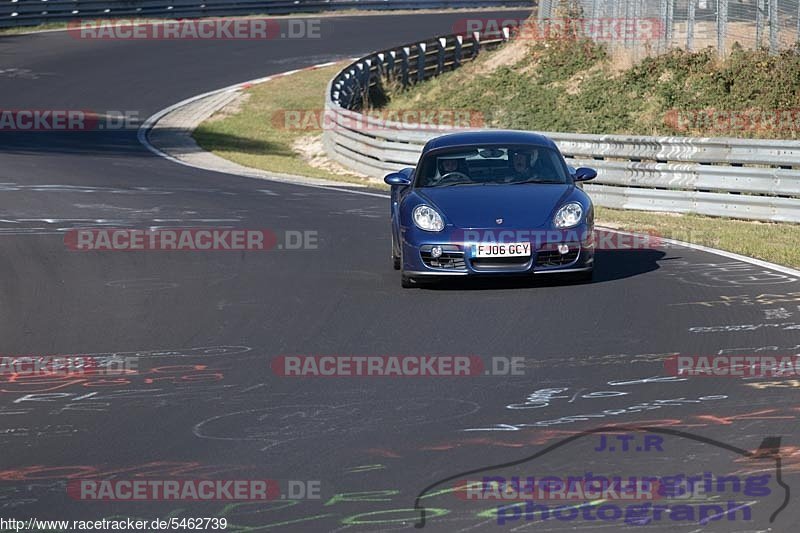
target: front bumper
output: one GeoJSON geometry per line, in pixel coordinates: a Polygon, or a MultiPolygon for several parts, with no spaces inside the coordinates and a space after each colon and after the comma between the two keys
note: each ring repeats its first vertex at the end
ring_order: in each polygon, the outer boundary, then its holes
{"type": "Polygon", "coordinates": [[[501,275],[505,276],[579,272],[592,270],[594,263],[594,242],[592,238],[592,228],[583,225],[567,230],[511,230],[504,228],[502,232],[507,236],[494,241],[481,239],[481,242],[530,242],[532,254],[524,257],[478,258],[475,253],[477,241],[464,239],[465,234],[475,234],[480,233],[448,228],[439,233],[424,232],[415,228],[405,230],[402,234],[403,269],[406,275],[415,276],[484,276],[501,275]],[[569,247],[566,253],[558,250],[558,244],[565,244],[569,247]],[[441,248],[441,255],[435,258],[432,252],[434,248],[441,248]]]}

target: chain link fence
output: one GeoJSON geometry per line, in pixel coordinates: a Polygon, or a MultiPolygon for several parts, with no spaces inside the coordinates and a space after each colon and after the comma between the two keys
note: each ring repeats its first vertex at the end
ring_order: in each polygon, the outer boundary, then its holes
{"type": "Polygon", "coordinates": [[[625,50],[637,57],[660,53],[672,48],[681,48],[693,51],[711,46],[715,47],[721,56],[728,54],[737,43],[745,49],[767,48],[774,54],[783,49],[795,47],[800,39],[800,0],[540,0],[537,15],[539,25],[568,24],[577,25],[584,35],[593,36],[600,34],[613,50],[625,50]]]}

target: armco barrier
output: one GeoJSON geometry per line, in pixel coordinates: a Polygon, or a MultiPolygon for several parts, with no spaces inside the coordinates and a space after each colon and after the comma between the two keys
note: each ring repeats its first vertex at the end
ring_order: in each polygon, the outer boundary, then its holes
{"type": "MultiPolygon", "coordinates": [[[[597,205],[618,208],[700,214],[770,221],[800,222],[800,143],[795,141],[573,134],[543,132],[555,140],[571,166],[590,166],[598,169],[598,179],[584,186],[597,205]]],[[[408,85],[457,67],[475,57],[481,48],[496,46],[509,38],[507,33],[500,35],[446,36],[371,54],[346,67],[330,82],[326,92],[325,113],[329,121],[322,136],[328,155],[346,167],[376,178],[404,167],[415,166],[424,142],[440,134],[455,130],[451,127],[421,127],[383,120],[359,113],[369,95],[388,77],[401,84],[408,85]]]]}
{"type": "Polygon", "coordinates": [[[168,18],[173,19],[231,15],[300,13],[359,9],[364,10],[421,9],[487,7],[532,7],[531,0],[0,0],[0,27],[28,26],[46,23],[86,19],[168,18]]]}
{"type": "Polygon", "coordinates": [[[358,113],[376,89],[386,80],[406,86],[455,68],[475,58],[482,48],[494,48],[508,40],[510,31],[506,30],[502,33],[484,36],[477,32],[470,35],[450,35],[374,53],[353,63],[340,72],[329,84],[326,91],[325,112],[327,122],[323,135],[323,141],[328,155],[346,166],[366,175],[377,177],[403,167],[414,166],[423,144],[438,133],[453,131],[447,126],[434,126],[423,130],[398,122],[386,121],[358,113]]]}

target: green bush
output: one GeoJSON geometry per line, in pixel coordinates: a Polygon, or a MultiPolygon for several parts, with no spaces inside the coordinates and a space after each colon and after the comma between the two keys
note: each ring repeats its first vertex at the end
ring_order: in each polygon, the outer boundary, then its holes
{"type": "Polygon", "coordinates": [[[720,60],[715,50],[710,48],[691,53],[681,50],[645,59],[628,69],[619,70],[604,45],[585,40],[559,40],[529,44],[517,42],[505,46],[524,47],[524,54],[504,55],[514,59],[501,66],[494,66],[495,59],[502,57],[503,50],[483,54],[476,62],[434,80],[406,89],[397,89],[387,94],[388,107],[398,109],[465,109],[482,111],[489,126],[544,131],[654,135],[691,135],[778,138],[798,138],[798,127],[773,127],[731,126],[697,120],[679,122],[676,117],[701,117],[717,111],[762,112],[770,116],[800,109],[800,52],[796,48],[772,56],[765,50],[745,50],[736,45],[727,59],[720,60]]]}

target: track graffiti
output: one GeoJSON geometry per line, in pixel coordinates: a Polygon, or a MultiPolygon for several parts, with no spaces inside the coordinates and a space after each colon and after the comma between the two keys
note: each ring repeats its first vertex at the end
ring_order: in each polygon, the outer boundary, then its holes
{"type": "Polygon", "coordinates": [[[505,407],[508,409],[536,409],[550,406],[553,400],[562,399],[569,399],[569,403],[573,402],[577,399],[594,399],[620,396],[624,396],[628,394],[627,392],[617,391],[599,391],[583,394],[584,389],[574,394],[564,395],[559,394],[570,390],[567,388],[559,389],[540,389],[528,395],[523,403],[510,404],[505,407]]]}
{"type": "Polygon", "coordinates": [[[163,478],[177,478],[184,477],[211,478],[224,475],[230,475],[246,470],[250,466],[234,465],[210,465],[192,461],[154,461],[145,463],[121,467],[117,467],[101,465],[74,465],[58,466],[36,465],[0,470],[0,481],[39,481],[46,480],[59,481],[75,479],[108,479],[117,476],[136,478],[146,477],[163,478]]]}
{"type": "Polygon", "coordinates": [[[228,441],[255,441],[264,444],[263,450],[295,440],[328,436],[346,435],[379,427],[388,421],[395,427],[407,427],[440,422],[461,418],[476,412],[480,408],[477,404],[464,400],[445,399],[421,401],[401,401],[385,410],[379,409],[371,402],[352,402],[336,405],[314,404],[297,404],[278,407],[244,410],[207,418],[194,426],[193,432],[198,438],[228,441]],[[447,408],[448,415],[431,415],[434,404],[439,411],[447,408]]]}
{"type": "Polygon", "coordinates": [[[251,405],[253,401],[262,398],[251,385],[246,387],[226,384],[199,384],[188,387],[108,390],[75,393],[66,392],[30,393],[13,400],[10,406],[0,407],[0,415],[22,415],[33,414],[45,408],[47,415],[62,415],[66,413],[81,413],[106,412],[121,408],[147,407],[152,408],[167,408],[186,404],[188,402],[218,405],[242,406],[251,405]]]}
{"type": "Polygon", "coordinates": [[[800,304],[800,292],[788,292],[786,293],[761,293],[757,295],[735,295],[731,296],[721,295],[718,299],[714,300],[669,304],[672,306],[698,306],[711,308],[716,307],[753,306],[772,305],[782,303],[796,303],[800,304]]]}
{"type": "Polygon", "coordinates": [[[797,278],[748,263],[737,261],[718,263],[693,263],[685,261],[670,262],[668,274],[686,283],[708,287],[734,287],[783,284],[797,282],[797,278]]]}
{"type": "Polygon", "coordinates": [[[726,333],[735,332],[745,332],[769,329],[786,331],[795,330],[800,330],[800,323],[786,322],[780,323],[766,323],[750,324],[728,325],[704,326],[699,326],[691,327],[687,330],[692,333],[715,333],[722,332],[726,333]]]}
{"type": "Polygon", "coordinates": [[[517,431],[524,428],[539,427],[545,427],[568,424],[595,419],[599,419],[659,409],[666,407],[682,407],[688,404],[699,404],[705,402],[723,400],[729,397],[725,395],[711,395],[709,396],[702,396],[696,399],[677,398],[653,400],[636,404],[620,409],[608,409],[597,413],[570,415],[549,420],[541,420],[528,423],[520,423],[514,424],[502,423],[480,428],[467,428],[461,430],[466,432],[487,431],[517,431]]]}
{"type": "Polygon", "coordinates": [[[76,387],[85,388],[125,387],[129,386],[161,384],[161,383],[177,385],[181,384],[219,381],[224,378],[224,374],[205,365],[170,365],[151,368],[147,372],[135,373],[127,373],[119,377],[107,378],[101,375],[86,374],[77,376],[61,375],[44,376],[12,373],[0,375],[0,393],[42,393],[58,391],[76,387]]]}
{"type": "Polygon", "coordinates": [[[86,432],[87,430],[76,427],[70,424],[58,424],[54,425],[50,425],[26,427],[8,427],[0,429],[0,440],[24,438],[36,438],[71,437],[78,433],[86,432]]]}

